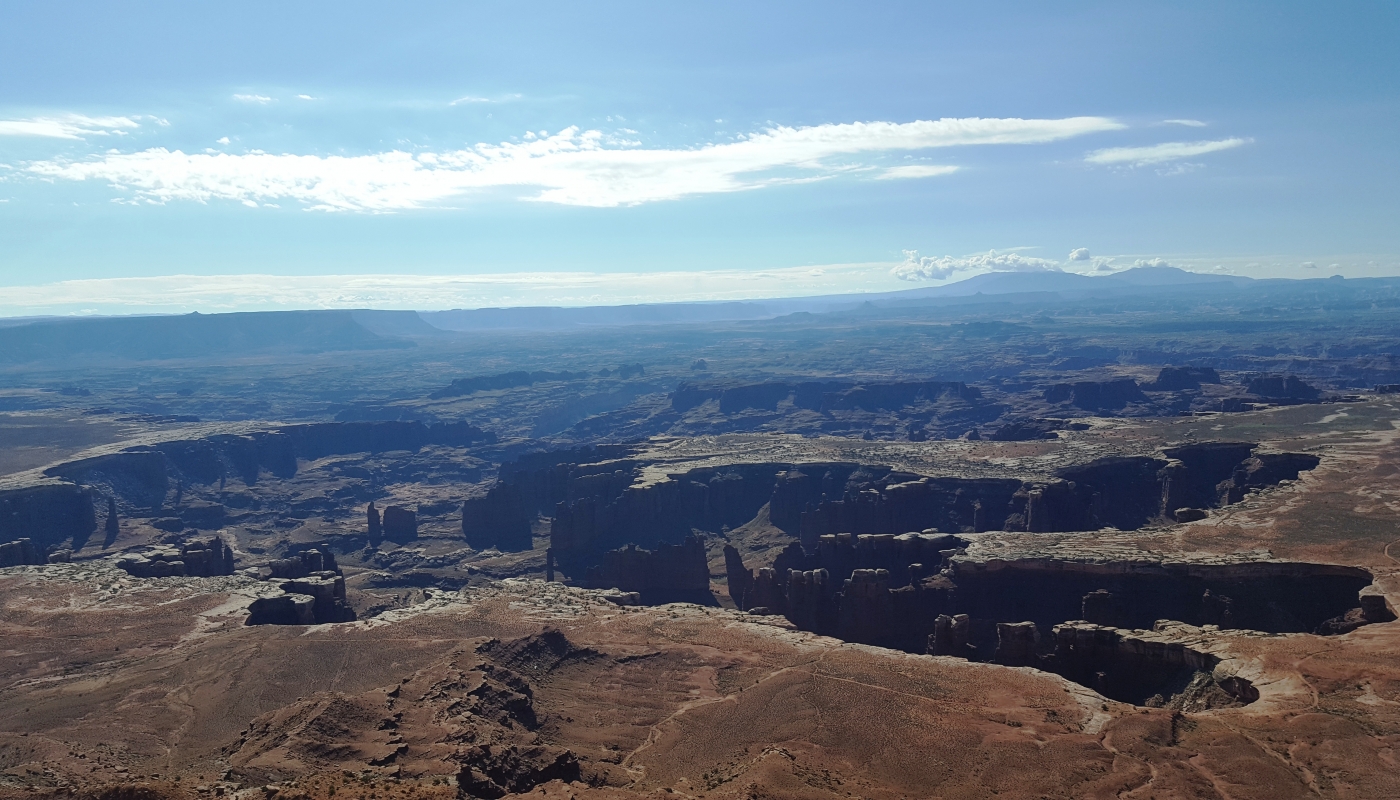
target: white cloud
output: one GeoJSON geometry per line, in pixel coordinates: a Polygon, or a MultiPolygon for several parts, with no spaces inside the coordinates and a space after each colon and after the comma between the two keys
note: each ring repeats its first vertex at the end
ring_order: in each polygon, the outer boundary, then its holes
{"type": "Polygon", "coordinates": [[[829,165],[827,158],[964,145],[1043,143],[1123,127],[1115,121],[1095,116],[1050,120],[996,119],[948,119],[902,123],[880,122],[818,125],[804,128],[776,127],[730,142],[685,149],[645,149],[573,127],[523,143],[482,144],[458,151],[414,154],[398,151],[359,156],[189,154],[160,148],[81,161],[38,161],[26,166],[31,175],[70,180],[96,180],[132,191],[137,197],[162,202],[174,200],[293,200],[315,210],[391,211],[439,204],[474,190],[516,187],[538,190],[526,199],[570,205],[608,207],[675,199],[695,195],[750,190],[778,184],[807,181],[851,169],[851,164],[829,165]]]}
{"type": "Polygon", "coordinates": [[[1306,269],[1317,269],[1317,263],[1309,261],[1301,262],[1301,266],[1306,269]]]}
{"type": "Polygon", "coordinates": [[[1068,257],[1070,261],[1086,261],[1091,259],[1090,251],[1086,248],[1076,248],[1070,252],[1068,257]]]}
{"type": "Polygon", "coordinates": [[[1190,119],[1169,119],[1167,120],[1163,120],[1161,124],[1176,125],[1191,127],[1204,127],[1208,124],[1200,120],[1190,119]]]}
{"type": "Polygon", "coordinates": [[[923,165],[905,165],[885,169],[875,177],[876,180],[907,179],[940,176],[956,172],[959,168],[955,166],[923,165]]]}
{"type": "Polygon", "coordinates": [[[1161,257],[1148,259],[1136,259],[1133,264],[1133,268],[1140,268],[1144,267],[1153,268],[1168,268],[1174,266],[1161,257]]]}
{"type": "Polygon", "coordinates": [[[234,94],[232,99],[242,102],[261,104],[265,105],[274,101],[272,97],[255,94],[234,94]]]}
{"type": "Polygon", "coordinates": [[[312,96],[307,94],[296,94],[297,99],[308,101],[312,101],[318,99],[318,98],[312,96]]]}
{"type": "Polygon", "coordinates": [[[956,273],[976,270],[998,272],[1035,272],[1060,271],[1060,265],[1053,261],[1039,258],[1022,256],[1018,253],[999,253],[993,249],[989,253],[957,258],[946,255],[938,258],[922,256],[915,250],[904,250],[904,262],[891,269],[891,275],[902,280],[910,281],[947,279],[956,273]]]}
{"type": "Polygon", "coordinates": [[[1172,142],[1140,147],[1124,147],[1103,149],[1092,152],[1085,159],[1087,163],[1100,164],[1141,166],[1161,163],[1239,147],[1253,140],[1245,138],[1229,138],[1224,140],[1191,142],[1172,142]]]}
{"type": "Polygon", "coordinates": [[[455,106],[463,104],[487,104],[511,102],[522,98],[521,94],[516,93],[501,96],[497,98],[469,95],[460,97],[448,103],[449,106],[455,106]]]}
{"type": "Polygon", "coordinates": [[[140,128],[139,123],[130,117],[95,117],[78,114],[62,114],[58,115],[9,120],[0,120],[0,136],[29,136],[68,139],[79,139],[89,136],[121,135],[131,129],[140,128]]]}
{"type": "Polygon", "coordinates": [[[216,140],[216,143],[223,145],[227,145],[230,144],[230,140],[228,136],[224,136],[216,140]]]}

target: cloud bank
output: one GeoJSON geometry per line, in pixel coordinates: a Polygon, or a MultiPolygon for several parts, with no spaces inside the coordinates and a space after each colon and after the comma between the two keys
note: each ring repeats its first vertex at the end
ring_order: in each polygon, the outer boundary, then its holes
{"type": "Polygon", "coordinates": [[[944,280],[959,272],[978,271],[1007,272],[1031,272],[1060,271],[1061,267],[1057,262],[1045,259],[1022,256],[1017,253],[1002,253],[992,250],[985,254],[962,257],[941,256],[937,257],[920,256],[917,250],[903,250],[904,261],[891,270],[891,275],[904,281],[944,280]]]}
{"type": "Polygon", "coordinates": [[[82,139],[89,136],[121,135],[140,126],[138,122],[126,116],[94,117],[80,114],[63,114],[10,120],[0,120],[0,136],[25,136],[67,139],[82,139]]]}
{"type": "MultiPolygon", "coordinates": [[[[287,199],[314,210],[388,212],[440,205],[473,191],[509,187],[527,190],[526,200],[576,206],[616,207],[820,179],[863,166],[833,161],[869,155],[953,146],[1044,143],[1124,127],[1103,116],[1058,119],[942,119],[904,123],[864,122],[798,127],[779,126],[729,142],[684,149],[646,149],[637,143],[574,127],[518,143],[486,144],[444,153],[395,151],[358,156],[187,153],[158,148],[131,153],[110,153],[82,161],[37,161],[25,166],[29,174],[51,179],[102,182],[132,193],[136,199],[150,202],[232,200],[248,204],[268,204],[287,199]]],[[[891,167],[879,177],[906,178],[945,174],[955,168],[920,166],[891,167]]]]}
{"type": "Polygon", "coordinates": [[[1094,164],[1141,166],[1157,164],[1235,148],[1250,143],[1253,139],[1241,138],[1230,138],[1222,140],[1190,142],[1172,142],[1140,147],[1123,147],[1102,149],[1092,152],[1085,158],[1086,162],[1094,164]]]}

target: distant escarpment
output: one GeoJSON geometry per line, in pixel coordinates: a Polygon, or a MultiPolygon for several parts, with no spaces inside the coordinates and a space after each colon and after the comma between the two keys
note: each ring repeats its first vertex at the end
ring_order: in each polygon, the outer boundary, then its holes
{"type": "Polygon", "coordinates": [[[446,387],[429,394],[430,399],[440,399],[470,395],[477,392],[499,390],[528,386],[538,383],[580,380],[590,377],[586,372],[513,371],[499,374],[456,379],[446,387]]]}
{"type": "Polygon", "coordinates": [[[1054,384],[1045,389],[1043,395],[1045,402],[1053,404],[1065,403],[1086,410],[1116,410],[1134,402],[1144,402],[1148,399],[1136,382],[1131,377],[1106,381],[1086,381],[1054,384]]]}
{"type": "Polygon", "coordinates": [[[981,399],[981,391],[960,382],[896,382],[859,384],[849,381],[801,381],[797,382],[773,382],[723,387],[682,383],[672,395],[671,408],[679,412],[688,411],[710,401],[718,401],[718,411],[724,415],[751,409],[775,411],[782,402],[797,408],[821,412],[837,410],[890,410],[946,398],[974,401],[981,399]]]}

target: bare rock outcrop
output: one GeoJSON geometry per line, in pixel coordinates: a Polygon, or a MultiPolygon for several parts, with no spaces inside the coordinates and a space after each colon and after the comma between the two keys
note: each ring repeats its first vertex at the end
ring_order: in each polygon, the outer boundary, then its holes
{"type": "Polygon", "coordinates": [[[304,625],[352,621],[357,617],[347,602],[345,581],[331,550],[324,546],[303,551],[287,558],[273,561],[260,569],[265,580],[276,582],[283,594],[256,600],[250,605],[247,625],[273,624],[304,625]]]}
{"type": "Polygon", "coordinates": [[[465,500],[462,507],[462,532],[467,544],[478,551],[494,547],[504,551],[521,551],[530,549],[532,542],[531,522],[535,515],[529,507],[519,483],[498,482],[487,491],[486,496],[465,500]]]}
{"type": "Polygon", "coordinates": [[[935,620],[933,633],[929,635],[927,651],[928,655],[953,656],[972,660],[975,656],[975,647],[970,643],[971,631],[971,622],[968,614],[958,614],[954,615],[940,614],[935,620]]]}
{"type": "Polygon", "coordinates": [[[616,588],[626,592],[637,592],[649,603],[677,600],[709,601],[709,571],[704,543],[700,538],[692,536],[675,545],[659,544],[652,550],[640,549],[633,545],[604,553],[602,563],[587,570],[583,583],[587,588],[616,588]]]}
{"type": "Polygon", "coordinates": [[[398,543],[404,543],[418,539],[416,513],[412,510],[396,505],[389,505],[383,511],[382,523],[384,539],[398,543]]]}
{"type": "Polygon", "coordinates": [[[30,538],[37,549],[46,550],[51,547],[68,546],[80,550],[96,530],[97,525],[92,493],[84,487],[70,484],[50,484],[0,491],[0,542],[8,542],[23,538],[30,538]]]}
{"type": "Polygon", "coordinates": [[[1053,626],[1054,654],[1046,666],[1072,680],[1092,688],[1112,698],[1141,705],[1171,707],[1179,710],[1196,711],[1247,704],[1259,698],[1259,692],[1250,681],[1221,667],[1221,659],[1207,650],[1202,629],[1174,622],[1160,622],[1151,629],[1129,630],[1077,620],[1053,626]]]}
{"type": "Polygon", "coordinates": [[[7,567],[45,563],[45,559],[35,547],[31,539],[27,538],[22,538],[0,544],[0,568],[7,567]]]}
{"type": "Polygon", "coordinates": [[[383,542],[383,530],[380,512],[376,507],[373,501],[370,501],[366,509],[367,525],[367,535],[370,548],[376,548],[383,542]]]}
{"type": "Polygon", "coordinates": [[[1037,651],[1040,638],[1039,631],[1035,623],[1030,621],[1014,622],[996,622],[997,647],[992,660],[996,663],[1009,666],[1025,666],[1036,665],[1039,661],[1037,651]]]}
{"type": "Polygon", "coordinates": [[[1262,375],[1251,379],[1247,385],[1247,391],[1251,394],[1275,400],[1315,400],[1322,394],[1318,389],[1308,384],[1296,376],[1262,375]]]}
{"type": "Polygon", "coordinates": [[[235,559],[232,549],[218,536],[204,540],[189,540],[177,546],[161,546],[138,553],[127,554],[118,559],[117,566],[135,577],[146,578],[169,577],[207,577],[234,574],[235,559]]]}

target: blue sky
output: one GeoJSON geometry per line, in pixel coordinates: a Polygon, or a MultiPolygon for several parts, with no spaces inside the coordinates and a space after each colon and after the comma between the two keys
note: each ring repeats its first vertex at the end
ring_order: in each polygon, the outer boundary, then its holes
{"type": "Polygon", "coordinates": [[[13,2],[0,6],[0,315],[360,306],[418,308],[717,299],[915,288],[986,271],[1058,269],[1102,273],[1149,262],[1259,277],[1400,275],[1400,4],[1375,3],[704,3],[270,3],[208,4],[13,2]]]}

